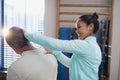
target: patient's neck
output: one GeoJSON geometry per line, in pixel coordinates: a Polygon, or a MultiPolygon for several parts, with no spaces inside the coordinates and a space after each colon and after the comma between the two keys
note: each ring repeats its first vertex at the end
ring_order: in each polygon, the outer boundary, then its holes
{"type": "Polygon", "coordinates": [[[24,46],[21,50],[21,54],[20,54],[21,56],[24,51],[25,51],[37,49],[32,45],[30,44],[26,46],[24,46]]]}
{"type": "Polygon", "coordinates": [[[32,50],[37,49],[32,45],[30,44],[28,45],[24,47],[23,46],[23,51],[32,50]]]}

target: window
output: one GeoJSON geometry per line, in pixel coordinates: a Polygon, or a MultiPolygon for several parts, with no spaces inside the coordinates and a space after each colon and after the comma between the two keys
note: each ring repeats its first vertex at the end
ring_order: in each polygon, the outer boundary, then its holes
{"type": "Polygon", "coordinates": [[[2,27],[3,23],[2,18],[3,20],[3,7],[2,9],[3,5],[3,0],[0,1],[0,71],[2,68],[3,70],[3,57],[2,59],[3,55],[3,48],[2,49],[1,47],[3,47],[3,42],[2,35],[1,36],[2,32],[1,34],[2,30],[2,27]]]}
{"type": "MultiPolygon", "coordinates": [[[[4,30],[5,30],[9,28],[13,26],[17,26],[23,28],[24,28],[28,31],[31,32],[29,31],[34,32],[38,32],[42,34],[44,33],[44,26],[43,28],[44,24],[44,0],[4,0],[4,30]]],[[[2,67],[3,65],[4,69],[7,69],[11,64],[13,62],[18,58],[20,57],[19,55],[15,54],[15,53],[7,44],[5,40],[4,41],[4,47],[0,47],[1,48],[3,48],[4,50],[4,56],[0,56],[1,57],[3,58],[0,58],[2,62],[2,67]]],[[[34,44],[35,46],[40,47],[40,46],[34,44]]],[[[3,31],[5,32],[7,31],[3,31]]],[[[1,49],[0,50],[2,51],[1,49]]]]}

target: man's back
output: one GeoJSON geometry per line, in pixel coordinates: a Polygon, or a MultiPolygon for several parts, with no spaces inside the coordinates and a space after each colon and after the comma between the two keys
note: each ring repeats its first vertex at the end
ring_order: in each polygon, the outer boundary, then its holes
{"type": "Polygon", "coordinates": [[[50,54],[46,54],[38,50],[28,50],[30,51],[26,51],[22,53],[22,57],[13,63],[8,70],[8,80],[56,80],[57,76],[57,62],[54,56],[50,54]]]}

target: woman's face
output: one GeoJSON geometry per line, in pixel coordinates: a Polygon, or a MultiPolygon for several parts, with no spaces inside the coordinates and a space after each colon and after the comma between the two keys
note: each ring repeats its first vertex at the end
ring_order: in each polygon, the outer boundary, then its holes
{"type": "Polygon", "coordinates": [[[82,21],[78,21],[77,25],[77,29],[78,37],[83,40],[84,39],[89,36],[92,36],[93,34],[93,24],[90,24],[88,25],[82,21]]]}

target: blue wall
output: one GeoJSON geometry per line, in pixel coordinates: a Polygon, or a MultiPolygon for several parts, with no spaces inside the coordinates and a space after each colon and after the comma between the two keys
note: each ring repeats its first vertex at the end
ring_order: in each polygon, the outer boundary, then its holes
{"type": "MultiPolygon", "coordinates": [[[[60,28],[59,33],[59,39],[65,40],[69,40],[73,39],[73,34],[74,36],[75,29],[71,28],[60,28]]],[[[58,61],[58,80],[69,80],[69,69],[64,66],[60,63],[58,61]]],[[[69,57],[73,56],[72,55],[71,53],[67,53],[63,52],[63,54],[69,57]]]]}

